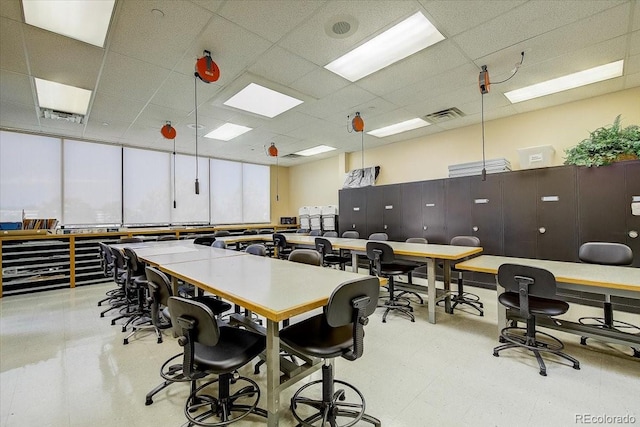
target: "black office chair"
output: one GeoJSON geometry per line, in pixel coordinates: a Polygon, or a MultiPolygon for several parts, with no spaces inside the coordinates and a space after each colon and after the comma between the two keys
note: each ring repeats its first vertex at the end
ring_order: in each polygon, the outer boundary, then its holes
{"type": "Polygon", "coordinates": [[[317,237],[315,240],[316,251],[321,254],[321,264],[324,266],[333,266],[338,265],[341,270],[345,270],[345,265],[351,262],[351,258],[349,257],[342,256],[338,253],[334,252],[331,242],[325,238],[321,237],[317,237]]]}
{"type": "MultiPolygon", "coordinates": [[[[155,267],[146,267],[145,271],[149,293],[149,297],[152,323],[155,328],[158,343],[162,343],[162,331],[172,326],[170,312],[168,306],[168,299],[173,296],[171,284],[169,279],[165,274],[155,267]]],[[[146,396],[145,405],[151,405],[153,402],[153,396],[174,382],[187,382],[191,381],[182,374],[183,365],[177,361],[184,355],[179,353],[164,362],[160,370],[160,375],[164,381],[152,390],[146,396]]],[[[217,319],[224,312],[231,308],[229,304],[215,297],[209,296],[198,296],[194,300],[207,306],[217,319]]]]}
{"type": "Polygon", "coordinates": [[[225,241],[220,240],[216,240],[210,245],[215,248],[226,249],[227,246],[225,241]]]}
{"type": "Polygon", "coordinates": [[[257,235],[258,233],[259,232],[255,229],[246,229],[248,230],[244,230],[242,234],[245,235],[257,235]]]}
{"type": "MultiPolygon", "coordinates": [[[[464,291],[463,275],[463,271],[451,266],[451,273],[456,275],[457,289],[457,293],[451,295],[451,300],[452,304],[450,313],[453,313],[454,309],[459,305],[465,304],[478,311],[480,316],[484,316],[484,307],[478,295],[464,291]]],[[[450,245],[461,246],[480,247],[481,243],[478,237],[472,236],[455,236],[450,240],[450,245]]],[[[439,305],[444,301],[442,300],[437,303],[439,305]]],[[[439,264],[440,268],[444,266],[443,264],[439,264]]]]}
{"type": "Polygon", "coordinates": [[[385,243],[376,241],[369,241],[366,245],[367,256],[372,265],[373,273],[377,276],[388,278],[388,296],[384,302],[380,307],[386,308],[381,322],[386,323],[386,318],[390,311],[397,311],[406,316],[413,322],[415,322],[415,318],[412,312],[413,310],[408,299],[395,294],[394,276],[399,275],[405,275],[415,267],[411,265],[395,263],[395,257],[392,247],[385,243]]]}
{"type": "Polygon", "coordinates": [[[351,426],[362,420],[377,426],[381,425],[379,420],[365,413],[366,406],[364,397],[361,392],[349,383],[334,379],[333,365],[330,360],[340,356],[352,362],[362,356],[364,349],[364,328],[368,323],[368,318],[375,310],[379,292],[379,282],[377,278],[369,277],[343,283],[333,291],[322,313],[285,328],[280,333],[280,340],[300,353],[324,359],[322,370],[322,379],[307,383],[294,394],[291,400],[291,409],[299,425],[310,426],[314,425],[329,426],[351,426]],[[345,418],[350,421],[344,424],[340,424],[345,418]],[[336,392],[336,383],[340,388],[336,392]]]}
{"type": "Polygon", "coordinates": [[[178,237],[175,235],[162,235],[164,236],[159,236],[157,239],[157,241],[171,241],[178,240],[178,237]]]}
{"type": "Polygon", "coordinates": [[[296,234],[307,234],[311,231],[308,229],[301,229],[303,228],[296,230],[296,234]]]}
{"type": "Polygon", "coordinates": [[[231,235],[230,231],[226,230],[218,230],[214,232],[214,237],[220,237],[229,236],[231,235]]]}
{"type": "Polygon", "coordinates": [[[267,417],[267,411],[257,407],[260,396],[260,390],[256,382],[248,378],[237,375],[237,370],[247,364],[266,349],[266,339],[263,335],[244,329],[226,326],[220,327],[214,315],[207,306],[199,302],[179,297],[170,297],[168,303],[174,330],[178,336],[178,343],[184,348],[183,359],[183,376],[191,381],[191,392],[185,404],[184,413],[189,422],[201,426],[224,426],[243,419],[251,413],[267,417]],[[214,396],[206,393],[206,388],[217,382],[218,394],[214,396]],[[217,375],[216,379],[204,382],[197,386],[196,382],[211,374],[217,375]]]}
{"type": "Polygon", "coordinates": [[[288,259],[289,254],[291,253],[292,249],[288,244],[285,235],[281,233],[274,233],[272,237],[274,247],[277,253],[277,257],[281,259],[288,259]]]}
{"type": "MultiPolygon", "coordinates": [[[[407,260],[397,260],[396,262],[400,264],[406,264],[413,267],[413,269],[407,273],[407,282],[410,286],[413,284],[413,274],[416,269],[420,268],[425,266],[425,264],[420,262],[407,260]]],[[[411,294],[417,297],[420,304],[424,304],[423,298],[416,292],[409,290],[402,290],[398,295],[399,297],[403,297],[407,294],[411,294]]],[[[428,240],[424,238],[420,237],[410,237],[412,238],[407,238],[405,242],[409,243],[428,244],[428,240]]]]}
{"type": "Polygon", "coordinates": [[[359,232],[357,231],[349,230],[342,233],[342,238],[360,239],[359,232]]]}
{"type": "Polygon", "coordinates": [[[314,229],[316,230],[312,230],[309,232],[309,236],[320,236],[322,235],[322,231],[318,229],[314,229]]]}
{"type": "MultiPolygon", "coordinates": [[[[585,263],[605,265],[627,266],[633,264],[633,253],[630,247],[626,245],[618,243],[600,242],[586,242],[579,249],[579,259],[585,263]]],[[[593,326],[601,329],[616,330],[625,330],[625,332],[640,334],[640,328],[635,325],[613,319],[613,311],[610,294],[605,294],[605,300],[603,305],[604,313],[604,317],[583,317],[578,320],[581,324],[593,326]]],[[[640,357],[640,350],[636,348],[632,347],[634,357],[640,357]]],[[[587,336],[582,336],[580,341],[582,345],[586,345],[587,336]]]]}
{"type": "Polygon", "coordinates": [[[292,250],[288,257],[289,261],[307,264],[309,265],[320,266],[322,265],[322,258],[321,254],[317,251],[313,249],[296,249],[292,250]]]}
{"type": "Polygon", "coordinates": [[[326,231],[328,232],[324,232],[322,236],[325,237],[337,237],[339,236],[337,231],[326,231]]]}
{"type": "Polygon", "coordinates": [[[138,243],[143,242],[143,239],[139,237],[123,237],[118,240],[118,243],[138,243]]]}
{"type": "Polygon", "coordinates": [[[127,290],[132,293],[133,299],[136,305],[128,321],[123,325],[122,329],[123,333],[129,325],[133,326],[131,332],[124,338],[123,343],[125,345],[129,344],[129,339],[133,337],[138,331],[153,328],[149,306],[146,293],[147,289],[145,270],[145,265],[138,258],[135,252],[130,247],[125,247],[123,250],[125,257],[127,268],[127,290]]]}
{"type": "MultiPolygon", "coordinates": [[[[111,325],[115,325],[118,320],[130,318],[134,313],[134,308],[136,303],[135,299],[136,295],[128,285],[128,280],[129,274],[127,268],[127,262],[123,252],[117,249],[111,249],[111,253],[113,258],[114,264],[113,273],[114,271],[114,280],[118,285],[122,287],[123,298],[120,300],[109,309],[102,312],[101,317],[112,309],[118,309],[118,316],[111,319],[111,325]]],[[[126,330],[123,327],[123,332],[126,330]]]]}
{"type": "Polygon", "coordinates": [[[267,249],[265,245],[255,243],[257,244],[252,244],[247,247],[246,246],[245,252],[253,255],[262,256],[267,256],[267,249]]]}
{"type": "Polygon", "coordinates": [[[526,328],[515,326],[506,327],[501,330],[500,342],[507,343],[494,348],[493,355],[497,357],[501,351],[512,348],[525,348],[534,354],[538,362],[541,376],[546,376],[546,367],[540,353],[545,352],[551,353],[566,359],[572,363],[574,369],[580,369],[580,364],[578,360],[562,352],[564,345],[560,340],[547,333],[536,330],[536,316],[554,317],[566,313],[569,308],[569,304],[556,298],[556,280],[552,273],[544,269],[513,264],[502,264],[498,270],[498,283],[506,290],[498,298],[499,302],[508,309],[518,310],[518,316],[526,321],[526,328]]]}
{"type": "Polygon", "coordinates": [[[388,241],[389,239],[387,234],[382,232],[377,232],[379,233],[373,233],[369,235],[368,240],[375,241],[388,241]]]}
{"type": "Polygon", "coordinates": [[[193,244],[203,245],[208,246],[212,246],[216,239],[214,235],[210,235],[206,236],[200,236],[195,238],[193,242],[193,244]]]}
{"type": "MultiPolygon", "coordinates": [[[[98,242],[98,249],[101,269],[105,278],[112,278],[113,276],[114,262],[111,250],[104,242],[98,242]]],[[[107,302],[112,305],[116,300],[120,300],[125,296],[122,288],[120,285],[115,288],[110,290],[105,293],[106,297],[98,301],[98,306],[102,306],[103,303],[107,302]]]]}

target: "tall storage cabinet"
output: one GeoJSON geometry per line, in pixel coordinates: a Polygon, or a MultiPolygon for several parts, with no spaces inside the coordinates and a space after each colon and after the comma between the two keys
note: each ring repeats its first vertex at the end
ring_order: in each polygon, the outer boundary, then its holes
{"type": "Polygon", "coordinates": [[[368,237],[367,230],[367,216],[366,212],[367,206],[367,197],[366,188],[354,188],[352,189],[344,189],[339,191],[339,201],[340,221],[339,225],[340,235],[346,231],[351,230],[360,232],[361,239],[368,237]]]}
{"type": "Polygon", "coordinates": [[[401,189],[402,185],[393,185],[378,187],[367,187],[367,236],[360,235],[365,238],[372,233],[383,232],[387,234],[390,240],[404,240],[403,220],[402,211],[402,196],[401,189]]]}

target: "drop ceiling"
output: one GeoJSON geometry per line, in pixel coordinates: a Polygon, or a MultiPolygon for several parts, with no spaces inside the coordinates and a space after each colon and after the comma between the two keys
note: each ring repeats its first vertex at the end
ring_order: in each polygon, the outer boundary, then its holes
{"type": "MultiPolygon", "coordinates": [[[[0,128],[129,146],[171,151],[174,143],[163,138],[159,130],[169,120],[177,130],[176,151],[193,155],[195,149],[194,62],[208,49],[220,70],[220,79],[213,83],[196,82],[199,155],[263,164],[274,163],[264,151],[273,141],[279,149],[281,166],[296,165],[345,152],[360,151],[361,134],[347,132],[347,117],[361,112],[367,131],[455,107],[463,115],[391,137],[378,138],[365,134],[365,147],[376,147],[480,122],[479,70],[487,64],[493,83],[509,77],[524,50],[524,62],[515,77],[500,85],[493,85],[484,100],[486,121],[640,86],[640,4],[637,0],[607,1],[487,1],[373,0],[369,1],[271,0],[181,0],[117,0],[104,49],[25,24],[20,0],[0,1],[0,128]],[[323,68],[326,64],[418,11],[422,12],[445,36],[445,40],[353,83],[323,68]],[[503,92],[624,58],[625,62],[623,77],[512,105],[503,92]],[[92,90],[93,96],[83,125],[41,117],[34,88],[34,77],[92,90]],[[271,119],[225,106],[224,102],[251,81],[305,101],[300,105],[271,119]],[[205,134],[227,122],[250,127],[254,130],[227,142],[202,138],[205,134]],[[318,145],[334,146],[338,150],[312,157],[282,157],[318,145]],[[352,28],[344,34],[333,34],[334,23],[348,22],[352,28]]],[[[344,23],[334,27],[345,32],[344,23]]]]}

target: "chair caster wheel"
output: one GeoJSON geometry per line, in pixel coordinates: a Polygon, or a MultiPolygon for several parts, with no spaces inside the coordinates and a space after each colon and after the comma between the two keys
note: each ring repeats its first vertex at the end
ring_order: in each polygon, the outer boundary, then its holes
{"type": "Polygon", "coordinates": [[[161,344],[163,342],[162,338],[158,338],[157,341],[158,344],[161,344]]]}
{"type": "Polygon", "coordinates": [[[499,357],[499,356],[498,352],[494,351],[493,354],[494,357],[499,357]]]}
{"type": "Polygon", "coordinates": [[[479,316],[482,317],[484,317],[484,313],[482,311],[479,316]]]}
{"type": "Polygon", "coordinates": [[[415,323],[415,319],[411,319],[411,322],[414,323],[415,323]]]}
{"type": "Polygon", "coordinates": [[[123,326],[121,329],[121,330],[123,333],[126,332],[126,327],[123,326]]]}
{"type": "Polygon", "coordinates": [[[580,342],[581,345],[585,345],[587,344],[586,339],[587,341],[587,337],[581,337],[580,342]]]}
{"type": "Polygon", "coordinates": [[[580,370],[580,365],[578,364],[574,364],[573,368],[576,370],[580,370]]]}
{"type": "Polygon", "coordinates": [[[499,337],[499,342],[501,343],[505,343],[506,341],[503,337],[499,337]]]}
{"type": "Polygon", "coordinates": [[[254,375],[258,375],[260,374],[260,370],[259,367],[256,366],[254,369],[254,375]]]}
{"type": "Polygon", "coordinates": [[[126,345],[130,342],[126,339],[123,340],[123,345],[126,345]]]}
{"type": "Polygon", "coordinates": [[[112,326],[116,324],[114,319],[113,321],[112,319],[111,324],[112,326]]]}
{"type": "Polygon", "coordinates": [[[148,406],[152,404],[153,402],[152,398],[147,398],[145,402],[145,406],[148,406]]]}
{"type": "Polygon", "coordinates": [[[104,313],[100,313],[100,317],[103,318],[104,318],[104,313]]]}
{"type": "Polygon", "coordinates": [[[543,376],[547,377],[545,376],[547,376],[546,371],[540,371],[540,375],[543,376]]]}
{"type": "Polygon", "coordinates": [[[632,348],[633,352],[633,357],[638,358],[640,358],[640,350],[636,349],[637,348],[632,348]]]}

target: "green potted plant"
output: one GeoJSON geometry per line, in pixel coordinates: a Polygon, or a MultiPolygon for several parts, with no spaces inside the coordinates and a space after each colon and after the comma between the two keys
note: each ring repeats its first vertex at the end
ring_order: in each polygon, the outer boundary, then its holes
{"type": "Polygon", "coordinates": [[[611,126],[599,128],[592,132],[590,132],[590,136],[582,141],[574,147],[565,150],[566,155],[565,164],[569,165],[571,164],[581,166],[601,166],[610,164],[617,161],[635,159],[640,158],[640,126],[636,125],[631,125],[624,128],[620,125],[621,116],[618,115],[611,126]]]}

